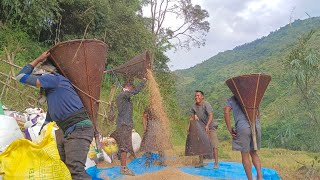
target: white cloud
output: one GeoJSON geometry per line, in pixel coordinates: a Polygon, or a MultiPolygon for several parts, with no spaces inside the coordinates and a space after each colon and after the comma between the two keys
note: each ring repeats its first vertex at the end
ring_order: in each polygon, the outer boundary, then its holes
{"type": "Polygon", "coordinates": [[[190,51],[182,50],[178,50],[176,53],[172,51],[166,53],[172,61],[168,64],[172,70],[183,69],[193,66],[213,56],[219,52],[232,49],[236,46],[249,42],[266,35],[275,30],[289,23],[291,17],[294,19],[303,19],[309,17],[304,13],[307,12],[312,16],[320,16],[320,8],[318,0],[227,0],[223,1],[219,0],[192,0],[193,4],[198,4],[209,12],[210,16],[209,20],[211,28],[206,38],[207,39],[206,46],[201,48],[194,48],[190,51]]]}

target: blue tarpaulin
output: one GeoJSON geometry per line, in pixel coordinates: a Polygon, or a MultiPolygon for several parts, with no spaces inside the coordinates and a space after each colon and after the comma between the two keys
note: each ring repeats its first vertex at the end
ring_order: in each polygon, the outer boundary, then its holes
{"type": "MultiPolygon", "coordinates": [[[[219,169],[213,169],[213,162],[208,162],[206,167],[198,168],[192,167],[192,166],[180,168],[181,171],[190,174],[194,175],[201,176],[212,179],[247,179],[243,166],[241,163],[231,162],[219,162],[219,169]]],[[[266,168],[262,168],[263,179],[266,180],[280,180],[280,178],[275,170],[270,169],[266,168]]],[[[256,171],[254,167],[253,166],[252,171],[253,177],[257,176],[256,175],[256,171]]]]}
{"type": "MultiPolygon", "coordinates": [[[[120,174],[120,166],[118,166],[110,168],[106,168],[100,169],[102,168],[97,169],[95,166],[87,169],[87,173],[92,177],[92,180],[104,180],[101,178],[105,177],[109,177],[111,179],[118,179],[123,178],[123,175],[120,174]]],[[[145,166],[146,159],[146,155],[142,155],[144,156],[135,159],[128,164],[129,169],[131,169],[136,175],[140,175],[142,174],[155,172],[166,168],[166,167],[154,165],[151,165],[148,167],[145,166]]],[[[155,154],[151,154],[151,161],[154,161],[159,159],[160,158],[159,155],[155,154]]]]}
{"type": "MultiPolygon", "coordinates": [[[[219,169],[213,169],[213,162],[207,162],[207,166],[200,168],[196,168],[192,166],[185,167],[181,168],[176,168],[179,170],[186,173],[194,175],[201,176],[205,179],[247,179],[244,169],[241,163],[231,162],[219,162],[219,169]]],[[[116,179],[123,178],[123,175],[120,174],[120,166],[110,168],[98,169],[95,166],[87,169],[87,173],[91,175],[93,180],[102,180],[102,178],[107,177],[111,179],[116,179]]],[[[165,167],[156,165],[152,165],[148,167],[145,167],[144,164],[146,161],[146,157],[144,154],[143,156],[135,159],[127,165],[136,175],[155,172],[169,167],[165,167]]],[[[271,169],[266,168],[262,168],[263,178],[265,180],[280,180],[280,178],[276,171],[271,169]]],[[[155,154],[151,154],[151,160],[153,161],[159,159],[159,156],[155,154]]],[[[252,168],[252,172],[255,177],[256,172],[255,168],[252,168]]]]}

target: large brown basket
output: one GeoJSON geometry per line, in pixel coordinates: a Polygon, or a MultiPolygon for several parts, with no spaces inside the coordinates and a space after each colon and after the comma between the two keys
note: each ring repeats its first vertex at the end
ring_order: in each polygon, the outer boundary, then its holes
{"type": "Polygon", "coordinates": [[[255,124],[258,113],[258,109],[262,100],[264,94],[271,80],[271,76],[264,74],[251,74],[247,75],[243,75],[231,78],[226,81],[226,83],[238,101],[239,101],[246,116],[249,121],[251,128],[253,137],[254,147],[256,151],[257,149],[256,138],[256,129],[255,124]]]}
{"type": "Polygon", "coordinates": [[[145,52],[136,56],[127,62],[117,67],[108,72],[111,73],[115,73],[124,75],[127,78],[131,79],[135,77],[140,78],[144,78],[147,72],[148,71],[146,70],[151,68],[151,60],[150,55],[148,51],[145,52]]]}
{"type": "Polygon", "coordinates": [[[211,158],[212,156],[212,148],[209,137],[205,130],[205,126],[204,123],[199,120],[191,120],[189,124],[189,128],[186,142],[185,153],[186,156],[203,155],[205,155],[211,158]]]}
{"type": "Polygon", "coordinates": [[[97,133],[97,118],[99,106],[100,93],[102,82],[103,72],[105,68],[107,52],[107,45],[103,42],[98,40],[88,39],[83,40],[75,40],[63,42],[56,45],[50,49],[51,56],[48,58],[51,59],[61,73],[71,81],[80,97],[89,115],[95,126],[95,130],[97,133]]]}

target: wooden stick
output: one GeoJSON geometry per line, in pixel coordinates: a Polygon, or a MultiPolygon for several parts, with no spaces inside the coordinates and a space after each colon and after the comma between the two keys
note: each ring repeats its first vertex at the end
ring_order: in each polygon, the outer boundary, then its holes
{"type": "Polygon", "coordinates": [[[258,150],[257,144],[256,129],[256,121],[254,120],[255,121],[250,123],[252,135],[253,144],[254,148],[254,150],[258,150]]]}
{"type": "Polygon", "coordinates": [[[110,91],[109,98],[109,102],[108,100],[107,105],[106,112],[108,113],[110,109],[112,101],[113,101],[114,95],[116,90],[116,86],[112,86],[110,91]]]}
{"type": "Polygon", "coordinates": [[[1,100],[3,96],[5,91],[7,88],[6,88],[9,78],[10,77],[7,77],[6,82],[7,83],[4,83],[3,89],[2,89],[0,97],[1,97],[1,100]]]}
{"type": "MultiPolygon", "coordinates": [[[[14,77],[12,77],[4,73],[0,72],[0,75],[4,76],[8,78],[10,77],[11,79],[16,80],[16,78],[14,77]]],[[[30,85],[25,84],[25,86],[32,88],[36,90],[37,90],[39,89],[35,87],[30,85]]]]}
{"type": "Polygon", "coordinates": [[[108,117],[103,114],[98,112],[98,116],[99,115],[103,117],[106,118],[108,117]]]}
{"type": "MultiPolygon", "coordinates": [[[[257,144],[256,131],[256,125],[257,113],[256,115],[257,110],[255,109],[253,119],[253,124],[251,125],[252,135],[253,140],[254,150],[258,150],[257,144]]],[[[253,107],[255,108],[256,106],[257,99],[258,89],[260,83],[260,79],[261,75],[259,72],[258,81],[257,79],[256,89],[254,103],[253,107]]]]}
{"type": "MultiPolygon", "coordinates": [[[[95,101],[99,103],[103,103],[107,104],[109,103],[101,100],[98,100],[93,97],[90,95],[86,93],[82,90],[73,84],[72,84],[75,88],[87,96],[91,98],[95,101]]],[[[22,69],[22,67],[16,65],[1,59],[0,60],[0,61],[4,62],[8,64],[17,68],[18,68],[22,69]]],[[[1,73],[2,75],[4,74],[2,73],[1,73]]]]}
{"type": "Polygon", "coordinates": [[[23,68],[19,66],[4,60],[0,59],[0,61],[4,62],[8,64],[17,68],[18,68],[22,69],[23,68]]]}
{"type": "MultiPolygon", "coordinates": [[[[12,86],[11,86],[0,80],[0,84],[1,83],[17,91],[18,91],[18,93],[22,94],[26,94],[22,92],[18,89],[12,86]]],[[[37,101],[37,99],[31,96],[27,95],[26,96],[28,97],[36,101],[37,101]]]]}
{"type": "MultiPolygon", "coordinates": [[[[0,83],[13,89],[17,91],[21,94],[26,94],[22,92],[18,89],[12,86],[11,86],[0,80],[0,83]]],[[[28,97],[36,101],[37,101],[37,99],[31,96],[27,95],[26,96],[28,97]]],[[[99,113],[97,114],[103,117],[108,117],[104,115],[105,114],[99,113]]],[[[30,87],[37,89],[38,88],[36,88],[32,86],[27,86],[30,87]]],[[[4,75],[2,74],[4,73],[0,72],[1,75],[4,75]]]]}
{"type": "MultiPolygon", "coordinates": [[[[10,62],[6,61],[2,59],[0,59],[0,61],[5,63],[16,68],[22,69],[23,68],[19,66],[10,62]]],[[[14,87],[9,85],[6,83],[2,81],[0,81],[4,86],[4,89],[6,85],[7,86],[17,91],[21,94],[25,94],[22,92],[18,89],[14,87]]],[[[4,76],[11,79],[16,80],[16,78],[14,77],[12,77],[2,72],[0,72],[0,75],[4,76]]],[[[98,112],[98,115],[103,117],[106,118],[107,118],[107,116],[103,114],[98,112]]],[[[39,88],[33,87],[35,86],[26,85],[26,86],[37,90],[39,88]]],[[[37,99],[31,96],[27,95],[26,96],[32,99],[37,101],[37,99]]],[[[104,104],[108,104],[110,103],[99,100],[96,100],[99,102],[106,103],[104,104]]]]}

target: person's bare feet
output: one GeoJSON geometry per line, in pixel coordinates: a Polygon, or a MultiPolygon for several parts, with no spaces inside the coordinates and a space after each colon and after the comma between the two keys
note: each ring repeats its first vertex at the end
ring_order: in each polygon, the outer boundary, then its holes
{"type": "Polygon", "coordinates": [[[203,162],[198,163],[200,164],[195,165],[195,168],[200,168],[206,166],[203,162]]]}
{"type": "Polygon", "coordinates": [[[263,178],[258,176],[257,175],[257,180],[263,180],[263,178]]]}
{"type": "Polygon", "coordinates": [[[214,167],[212,168],[217,169],[219,168],[219,164],[218,163],[214,163],[214,167]]]}
{"type": "Polygon", "coordinates": [[[120,170],[120,174],[124,175],[135,176],[135,175],[128,167],[124,166],[122,166],[120,170]]]}

